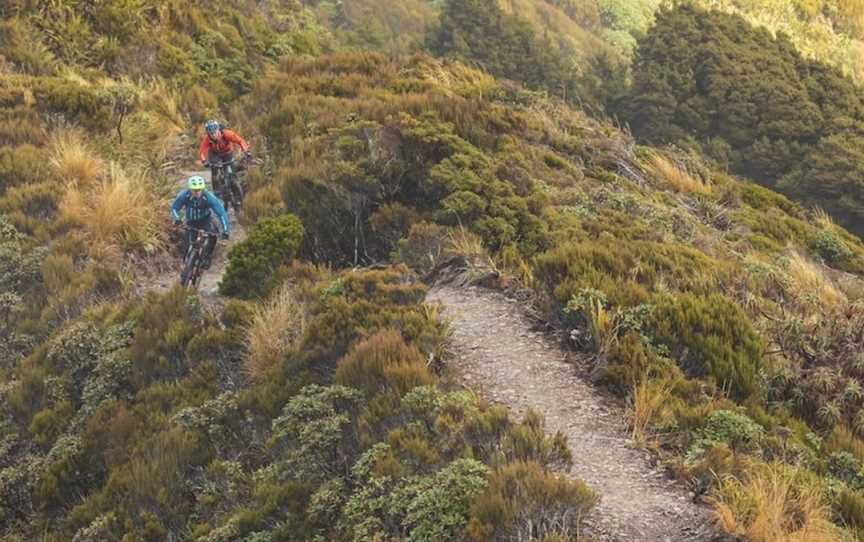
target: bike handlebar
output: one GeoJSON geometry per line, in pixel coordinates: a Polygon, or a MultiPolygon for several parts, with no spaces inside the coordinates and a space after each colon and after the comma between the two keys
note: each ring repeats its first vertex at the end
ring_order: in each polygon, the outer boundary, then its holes
{"type": "Polygon", "coordinates": [[[182,224],[177,227],[183,230],[197,232],[206,236],[213,237],[219,237],[219,234],[198,228],[194,228],[189,226],[185,224],[182,224]]]}
{"type": "MultiPolygon", "coordinates": [[[[237,160],[234,156],[229,160],[225,161],[215,162],[205,161],[204,164],[205,167],[221,168],[234,164],[237,160]]],[[[249,162],[253,162],[253,159],[244,155],[240,160],[241,163],[249,162]]]]}

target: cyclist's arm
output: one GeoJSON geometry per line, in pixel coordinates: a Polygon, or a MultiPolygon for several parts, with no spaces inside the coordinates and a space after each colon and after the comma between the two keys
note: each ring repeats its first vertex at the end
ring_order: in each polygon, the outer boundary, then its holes
{"type": "Polygon", "coordinates": [[[231,130],[225,129],[223,132],[223,137],[229,141],[236,144],[240,146],[241,150],[245,152],[248,150],[249,146],[245,140],[241,136],[235,132],[231,130]]]}
{"type": "Polygon", "coordinates": [[[188,195],[188,190],[184,188],[177,196],[170,209],[170,213],[173,219],[176,221],[180,220],[180,212],[184,206],[188,195]]]}
{"type": "Polygon", "coordinates": [[[223,233],[228,234],[230,233],[230,223],[228,219],[228,216],[220,200],[208,191],[204,193],[210,206],[219,218],[223,233]]]}
{"type": "Polygon", "coordinates": [[[208,152],[210,147],[210,138],[205,134],[202,139],[200,144],[199,151],[199,157],[202,162],[206,162],[208,156],[208,152]]]}

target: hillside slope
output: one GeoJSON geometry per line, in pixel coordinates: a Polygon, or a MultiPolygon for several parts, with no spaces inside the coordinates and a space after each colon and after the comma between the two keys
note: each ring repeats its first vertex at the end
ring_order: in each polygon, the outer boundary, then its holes
{"type": "MultiPolygon", "coordinates": [[[[519,287],[587,365],[593,382],[621,400],[634,439],[713,507],[719,526],[734,536],[763,540],[845,540],[864,527],[864,374],[862,360],[864,244],[825,215],[724,172],[693,150],[638,145],[624,132],[549,94],[504,81],[459,61],[341,49],[350,37],[332,26],[328,3],[170,3],[103,1],[62,4],[21,1],[3,7],[0,106],[0,433],[0,536],[10,540],[370,540],[508,540],[526,531],[536,539],[575,539],[601,494],[558,474],[580,460],[537,412],[518,422],[505,409],[452,386],[443,367],[451,331],[417,279],[448,256],[459,255],[480,268],[493,268],[501,286],[519,287]],[[136,296],[144,265],[171,259],[165,204],[195,147],[200,119],[222,116],[251,140],[264,165],[249,172],[243,222],[249,236],[230,251],[216,307],[181,289],[136,296]],[[133,26],[121,26],[110,14],[130,15],[133,26]]],[[[517,19],[497,15],[478,24],[524,40],[499,58],[572,82],[567,64],[537,48],[546,38],[517,19]]],[[[558,1],[554,6],[574,21],[587,16],[558,1]]]]}
{"type": "MultiPolygon", "coordinates": [[[[715,170],[697,155],[636,146],[623,134],[562,104],[461,67],[418,56],[404,65],[370,53],[285,63],[257,88],[255,103],[236,108],[238,118],[258,118],[258,127],[279,153],[274,179],[282,200],[275,203],[297,214],[308,229],[300,253],[317,260],[349,264],[380,261],[391,256],[424,270],[452,245],[480,260],[488,249],[497,267],[533,289],[550,319],[573,336],[577,347],[595,356],[595,380],[630,398],[637,433],[684,457],[671,470],[708,491],[720,476],[714,498],[730,531],[745,533],[761,521],[738,499],[770,476],[782,481],[791,493],[790,506],[813,506],[813,524],[781,527],[841,536],[831,521],[852,521],[850,508],[831,509],[823,480],[849,485],[843,503],[856,502],[855,483],[833,467],[840,456],[856,463],[857,359],[863,248],[861,242],[822,214],[809,212],[778,194],[715,170]]],[[[273,202],[274,188],[262,188],[260,198],[273,202]]]]}

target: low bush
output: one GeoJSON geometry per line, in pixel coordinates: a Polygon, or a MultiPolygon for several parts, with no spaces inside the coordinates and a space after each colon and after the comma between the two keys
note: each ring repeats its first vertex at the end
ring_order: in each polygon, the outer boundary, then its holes
{"type": "Polygon", "coordinates": [[[736,398],[743,398],[759,393],[761,389],[760,370],[765,349],[764,341],[752,326],[749,319],[740,307],[724,296],[719,294],[700,296],[688,293],[673,295],[664,295],[657,298],[651,318],[651,331],[657,343],[667,347],[686,373],[691,376],[712,378],[724,389],[736,398]]]}
{"type": "Polygon", "coordinates": [[[519,461],[499,467],[491,474],[488,489],[474,500],[466,533],[474,540],[487,541],[503,539],[528,540],[541,540],[548,536],[559,535],[569,539],[580,531],[580,522],[598,501],[598,497],[583,483],[565,479],[545,470],[536,463],[519,461]]]}
{"type": "Polygon", "coordinates": [[[5,146],[0,149],[0,194],[12,187],[40,181],[46,173],[45,160],[45,155],[44,151],[30,144],[25,144],[18,146],[5,146]]]}
{"type": "Polygon", "coordinates": [[[228,255],[228,265],[220,287],[220,293],[247,298],[264,295],[274,286],[269,279],[274,271],[281,265],[289,263],[296,255],[304,233],[304,227],[294,215],[285,214],[278,217],[266,219],[253,226],[245,240],[232,247],[228,255]]]}
{"type": "Polygon", "coordinates": [[[201,329],[202,322],[192,298],[182,289],[176,288],[162,297],[151,294],[135,311],[133,315],[137,320],[129,353],[132,363],[132,379],[140,388],[157,380],[169,378],[174,379],[184,374],[188,369],[185,352],[189,343],[201,329]]]}
{"type": "Polygon", "coordinates": [[[734,452],[753,452],[757,451],[764,437],[765,430],[744,414],[726,410],[717,410],[709,414],[702,425],[694,433],[694,437],[687,454],[690,461],[701,459],[704,454],[715,446],[722,444],[727,446],[734,452]]]}
{"type": "Polygon", "coordinates": [[[335,375],[335,381],[340,384],[357,388],[369,395],[384,392],[391,392],[401,396],[415,387],[435,384],[435,379],[426,367],[425,359],[418,349],[407,344],[397,330],[385,329],[354,345],[347,355],[338,362],[335,375]]]}

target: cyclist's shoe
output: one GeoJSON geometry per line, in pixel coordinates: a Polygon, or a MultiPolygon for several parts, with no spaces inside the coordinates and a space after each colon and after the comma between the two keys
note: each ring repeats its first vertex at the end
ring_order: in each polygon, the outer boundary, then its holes
{"type": "Polygon", "coordinates": [[[212,257],[211,255],[207,255],[202,258],[201,267],[201,268],[205,270],[209,270],[210,267],[212,262],[212,257]]]}
{"type": "Polygon", "coordinates": [[[229,238],[229,234],[226,232],[222,232],[221,237],[224,240],[228,240],[229,238]]]}

